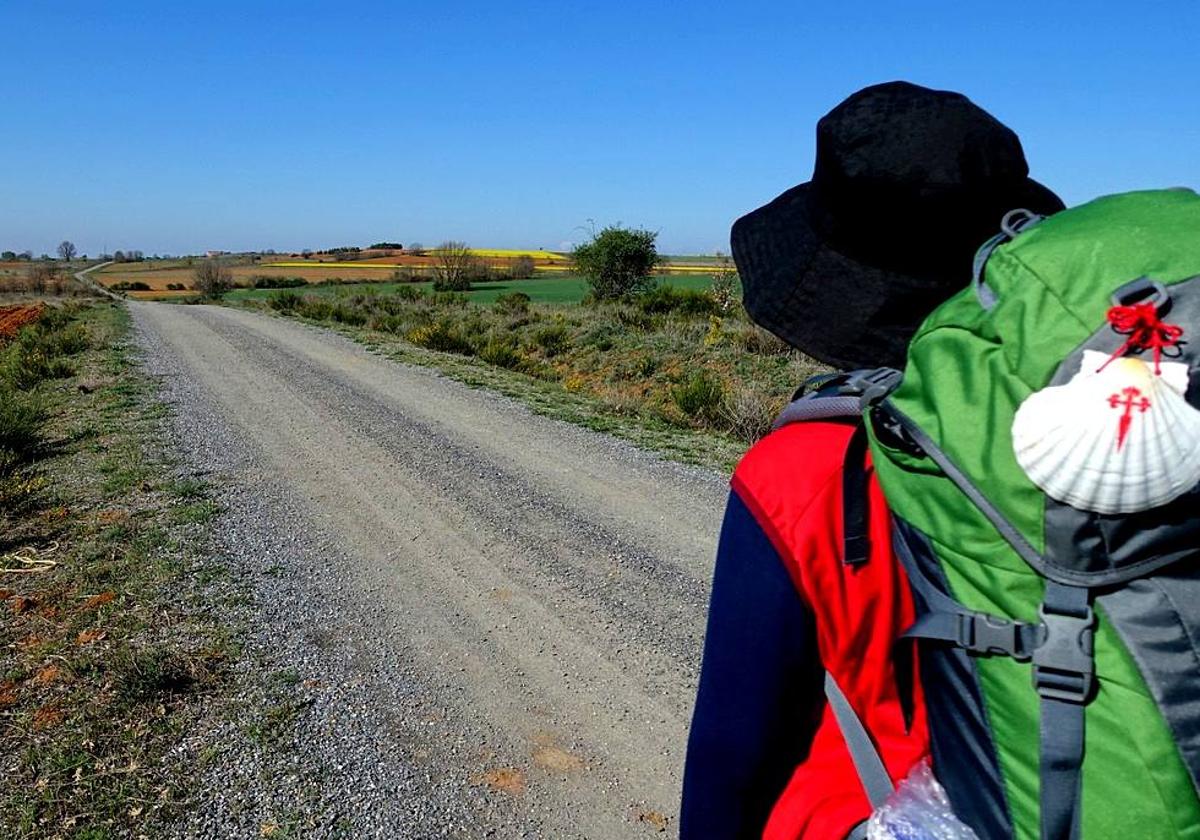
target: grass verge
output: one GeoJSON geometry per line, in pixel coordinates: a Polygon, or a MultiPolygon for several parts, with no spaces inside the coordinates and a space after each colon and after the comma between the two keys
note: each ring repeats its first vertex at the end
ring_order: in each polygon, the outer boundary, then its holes
{"type": "MultiPolygon", "coordinates": [[[[227,664],[238,652],[237,640],[205,607],[200,574],[209,521],[217,510],[203,481],[180,475],[172,462],[162,424],[164,408],[154,398],[154,384],[140,373],[130,357],[128,312],[118,304],[97,303],[57,310],[19,335],[0,355],[4,366],[0,381],[8,399],[37,409],[23,439],[0,444],[0,549],[0,835],[17,838],[151,836],[182,796],[181,770],[162,760],[188,723],[200,697],[221,685],[227,664]]],[[[0,430],[20,426],[0,420],[0,430]]]]}

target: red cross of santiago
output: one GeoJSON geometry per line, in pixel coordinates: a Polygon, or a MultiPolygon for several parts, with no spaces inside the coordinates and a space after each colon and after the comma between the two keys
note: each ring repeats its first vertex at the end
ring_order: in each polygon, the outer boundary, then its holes
{"type": "Polygon", "coordinates": [[[1120,419],[1118,439],[1118,451],[1121,448],[1131,427],[1135,411],[1142,414],[1151,407],[1151,403],[1138,388],[1130,386],[1125,388],[1118,394],[1112,394],[1108,399],[1111,408],[1124,408],[1123,414],[1120,419]]]}

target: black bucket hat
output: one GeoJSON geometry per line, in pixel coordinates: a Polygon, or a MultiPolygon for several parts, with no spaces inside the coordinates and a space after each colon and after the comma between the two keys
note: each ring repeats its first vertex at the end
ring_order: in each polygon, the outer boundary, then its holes
{"type": "Polygon", "coordinates": [[[1017,134],[959,93],[932,90],[902,81],[863,88],[818,121],[814,177],[736,221],[731,232],[732,251],[743,285],[745,306],[753,320],[791,345],[825,363],[844,369],[885,365],[902,368],[909,339],[930,311],[969,282],[973,253],[997,230],[1006,212],[1021,207],[1046,216],[1065,207],[1055,193],[1028,177],[1028,166],[1017,134]]]}

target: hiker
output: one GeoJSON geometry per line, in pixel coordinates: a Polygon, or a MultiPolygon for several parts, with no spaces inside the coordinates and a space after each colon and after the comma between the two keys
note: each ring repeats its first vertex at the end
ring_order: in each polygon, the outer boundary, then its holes
{"type": "MultiPolygon", "coordinates": [[[[826,702],[826,672],[833,698],[844,697],[882,756],[885,786],[903,780],[930,752],[924,693],[912,659],[895,643],[916,617],[908,580],[893,554],[888,510],[870,464],[861,423],[834,421],[785,424],[752,447],[734,473],[716,561],[703,662],[685,769],[681,822],[681,840],[862,838],[872,808],[839,723],[837,701],[826,702]]],[[[973,256],[1014,207],[1049,216],[1064,207],[1055,194],[1029,178],[1022,146],[1012,131],[961,95],[894,81],[857,91],[818,122],[814,177],[737,221],[732,230],[733,253],[743,284],[746,309],[756,322],[799,350],[837,369],[903,368],[907,344],[922,321],[939,303],[971,283],[973,256]]],[[[855,382],[831,381],[857,403],[855,382]]]]}

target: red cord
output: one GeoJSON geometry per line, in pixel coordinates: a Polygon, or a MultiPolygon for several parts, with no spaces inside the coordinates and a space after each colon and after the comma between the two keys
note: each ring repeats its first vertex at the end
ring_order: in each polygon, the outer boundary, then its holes
{"type": "Polygon", "coordinates": [[[1113,361],[1131,351],[1140,353],[1152,349],[1156,376],[1161,374],[1161,359],[1164,349],[1177,347],[1184,333],[1181,327],[1165,323],[1159,318],[1157,308],[1153,303],[1138,303],[1138,304],[1114,306],[1107,312],[1107,318],[1114,331],[1130,337],[1098,370],[1102,370],[1113,361]]]}

